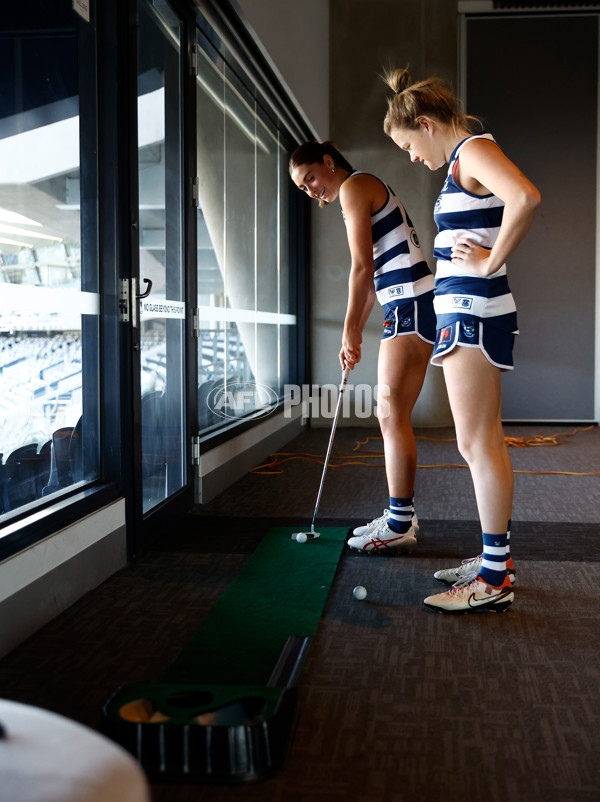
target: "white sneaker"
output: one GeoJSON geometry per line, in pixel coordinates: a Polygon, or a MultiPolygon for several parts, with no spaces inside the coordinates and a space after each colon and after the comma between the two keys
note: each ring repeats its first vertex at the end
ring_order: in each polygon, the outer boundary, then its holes
{"type": "Polygon", "coordinates": [[[507,575],[503,583],[499,588],[489,585],[478,577],[471,576],[461,582],[457,582],[450,590],[427,597],[423,602],[426,606],[443,613],[471,613],[492,611],[497,612],[503,612],[508,608],[514,599],[514,591],[507,575]]]}
{"type": "MultiPolygon", "coordinates": [[[[370,531],[375,529],[382,524],[387,522],[389,515],[389,509],[385,508],[382,516],[381,516],[364,525],[357,527],[353,530],[353,535],[357,536],[361,536],[369,533],[370,531]]],[[[418,534],[419,528],[419,522],[416,513],[413,513],[411,523],[413,530],[414,528],[415,535],[418,534]]]]}
{"type": "Polygon", "coordinates": [[[378,527],[369,529],[365,534],[359,536],[351,537],[348,541],[348,545],[352,548],[368,552],[392,550],[412,551],[417,542],[416,534],[412,526],[405,534],[399,534],[390,529],[386,522],[381,522],[378,527]]]}
{"type": "Polygon", "coordinates": [[[480,571],[482,560],[482,554],[476,557],[463,560],[459,566],[455,568],[443,569],[439,570],[434,573],[434,578],[449,584],[453,584],[462,580],[471,574],[477,575],[480,571]]]}
{"type": "MultiPolygon", "coordinates": [[[[462,561],[460,565],[455,568],[437,570],[433,577],[448,584],[454,584],[463,580],[472,574],[478,575],[480,571],[483,555],[472,558],[468,558],[462,561]]],[[[507,569],[509,580],[514,586],[516,572],[511,559],[507,563],[507,569]]]]}

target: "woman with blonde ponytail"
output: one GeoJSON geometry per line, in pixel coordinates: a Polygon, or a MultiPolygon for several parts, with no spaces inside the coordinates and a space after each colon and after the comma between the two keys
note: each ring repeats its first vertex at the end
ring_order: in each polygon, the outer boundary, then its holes
{"type": "Polygon", "coordinates": [[[540,201],[540,192],[505,155],[477,118],[464,114],[454,94],[436,77],[413,83],[408,69],[390,71],[384,79],[392,91],[383,129],[399,148],[408,152],[412,162],[420,163],[434,171],[447,164],[448,172],[433,213],[439,231],[434,241],[436,334],[432,363],[443,367],[459,448],[471,471],[482,530],[483,553],[454,568],[438,570],[434,578],[453,585],[451,590],[425,598],[425,605],[442,612],[504,611],[514,600],[515,569],[510,554],[510,525],[513,489],[513,473],[504,438],[501,419],[501,372],[513,369],[512,351],[517,328],[516,306],[507,281],[506,260],[528,233],[540,201]]]}

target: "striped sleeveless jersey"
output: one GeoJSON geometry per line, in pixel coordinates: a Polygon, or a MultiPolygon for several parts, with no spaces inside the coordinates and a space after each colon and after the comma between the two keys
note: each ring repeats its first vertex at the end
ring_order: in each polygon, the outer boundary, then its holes
{"type": "Polygon", "coordinates": [[[491,249],[498,235],[503,216],[504,202],[492,194],[481,196],[469,193],[457,184],[453,175],[462,147],[472,139],[481,138],[495,141],[491,135],[486,133],[468,137],[457,145],[449,160],[448,174],[435,206],[434,217],[438,230],[434,243],[434,257],[437,261],[434,306],[437,317],[437,328],[441,329],[461,319],[477,317],[497,328],[518,334],[516,306],[508,284],[506,264],[502,265],[495,273],[487,277],[480,276],[450,261],[452,245],[462,236],[468,237],[484,248],[491,249]]]}
{"type": "MultiPolygon", "coordinates": [[[[434,278],[423,256],[416,232],[404,207],[389,186],[375,176],[387,190],[387,199],[385,204],[371,216],[374,268],[374,281],[377,298],[385,313],[411,299],[434,289],[434,278]]],[[[360,174],[373,175],[362,171],[355,171],[348,177],[360,174]]]]}

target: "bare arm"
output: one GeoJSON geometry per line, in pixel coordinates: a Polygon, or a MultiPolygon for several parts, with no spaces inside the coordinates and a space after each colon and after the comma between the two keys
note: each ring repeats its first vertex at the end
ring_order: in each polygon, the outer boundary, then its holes
{"type": "Polygon", "coordinates": [[[385,189],[377,180],[369,176],[360,175],[345,181],[340,192],[340,199],[345,215],[348,240],[351,256],[351,266],[349,278],[349,294],[340,354],[340,361],[343,368],[346,364],[351,368],[361,360],[362,333],[375,301],[373,250],[371,222],[370,214],[373,208],[377,208],[385,201],[385,189]]]}
{"type": "Polygon", "coordinates": [[[499,269],[524,238],[531,226],[541,199],[539,191],[503,153],[498,146],[489,140],[477,139],[466,144],[460,154],[459,181],[463,188],[476,194],[492,193],[505,203],[500,232],[491,250],[480,247],[471,240],[464,238],[453,247],[452,261],[483,276],[489,276],[499,269]]]}

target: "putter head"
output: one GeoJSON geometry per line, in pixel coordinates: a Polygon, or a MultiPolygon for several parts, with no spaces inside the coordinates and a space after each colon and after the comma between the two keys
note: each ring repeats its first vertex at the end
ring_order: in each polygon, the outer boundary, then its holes
{"type": "Polygon", "coordinates": [[[291,540],[296,540],[298,534],[305,534],[307,539],[308,540],[318,538],[320,535],[320,533],[313,530],[309,531],[301,532],[296,532],[291,535],[291,540]]]}

